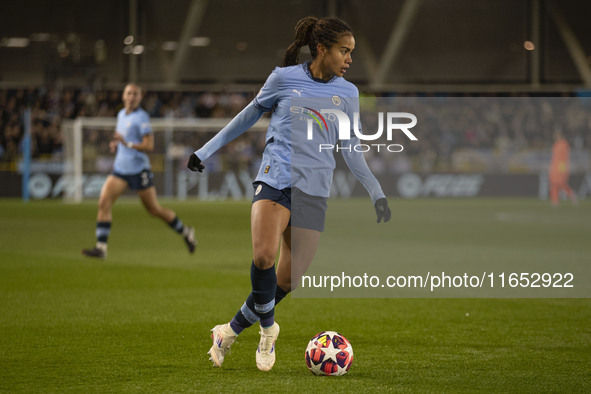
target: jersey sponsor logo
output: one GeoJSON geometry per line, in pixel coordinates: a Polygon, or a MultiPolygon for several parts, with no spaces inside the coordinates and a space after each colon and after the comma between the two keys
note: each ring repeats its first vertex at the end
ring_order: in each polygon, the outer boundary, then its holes
{"type": "Polygon", "coordinates": [[[266,166],[265,170],[264,171],[265,174],[268,174],[270,169],[270,166],[266,166]]]}
{"type": "MultiPolygon", "coordinates": [[[[319,112],[308,107],[294,106],[290,106],[290,112],[295,115],[306,115],[311,116],[312,113],[318,118],[319,122],[321,118],[323,119],[322,123],[327,124],[327,121],[333,122],[337,121],[337,117],[332,114],[320,114],[319,112]]],[[[306,117],[301,116],[296,119],[299,120],[304,120],[306,117]]],[[[311,121],[313,119],[307,119],[311,121]]]]}
{"type": "Polygon", "coordinates": [[[297,93],[300,98],[301,96],[302,91],[303,93],[303,89],[299,90],[299,91],[295,89],[292,89],[293,92],[297,93]]]}
{"type": "MultiPolygon", "coordinates": [[[[306,107],[303,109],[308,110],[303,112],[304,114],[309,116],[314,119],[320,128],[321,132],[323,129],[323,124],[326,130],[328,129],[327,123],[324,117],[318,112],[310,108],[306,107]]],[[[309,128],[310,128],[311,122],[310,120],[309,124],[309,128]]],[[[310,135],[310,131],[308,131],[308,135],[310,135]]]]}

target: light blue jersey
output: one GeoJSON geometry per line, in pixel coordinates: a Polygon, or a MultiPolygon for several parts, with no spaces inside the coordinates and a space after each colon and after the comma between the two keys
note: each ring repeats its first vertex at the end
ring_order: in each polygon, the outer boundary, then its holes
{"type": "MultiPolygon", "coordinates": [[[[205,160],[221,147],[243,133],[257,121],[264,112],[273,111],[266,137],[266,143],[261,164],[255,181],[263,182],[277,189],[295,187],[313,196],[329,197],[335,165],[334,152],[326,150],[319,152],[319,143],[328,143],[337,144],[339,135],[337,118],[310,116],[322,110],[336,109],[349,115],[352,121],[354,112],[358,111],[358,89],[342,77],[334,77],[327,81],[315,79],[309,69],[309,63],[274,69],[265,84],[254,100],[210,141],[195,153],[201,160],[205,160]],[[321,125],[315,125],[313,139],[308,138],[308,120],[314,121],[322,119],[321,125]]],[[[344,150],[343,156],[352,172],[368,191],[373,201],[385,197],[378,182],[369,169],[362,153],[344,150]]],[[[359,143],[355,138],[341,142],[341,145],[359,143]]]]}
{"type": "MultiPolygon", "coordinates": [[[[124,140],[136,144],[141,143],[144,136],[152,132],[149,115],[143,109],[138,107],[136,110],[127,115],[124,108],[117,114],[117,120],[116,131],[123,136],[124,140]]],[[[128,147],[124,144],[119,142],[114,162],[114,172],[124,175],[129,175],[138,174],[144,170],[151,169],[149,159],[146,153],[128,147]]]]}

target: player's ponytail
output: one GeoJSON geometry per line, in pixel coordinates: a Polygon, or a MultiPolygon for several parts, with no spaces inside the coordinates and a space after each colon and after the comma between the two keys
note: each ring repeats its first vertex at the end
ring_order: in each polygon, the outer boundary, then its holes
{"type": "Polygon", "coordinates": [[[307,16],[298,21],[295,27],[294,38],[294,42],[288,47],[283,56],[282,66],[285,67],[295,65],[299,63],[300,48],[307,45],[309,47],[312,58],[315,59],[317,54],[317,46],[319,43],[328,48],[337,42],[343,34],[352,34],[351,28],[343,21],[337,18],[332,17],[319,19],[312,16],[307,16]]]}
{"type": "Polygon", "coordinates": [[[318,18],[311,16],[303,18],[297,22],[294,32],[294,42],[288,47],[283,56],[283,62],[282,66],[284,67],[298,64],[299,60],[300,48],[310,44],[314,27],[318,23],[318,18]]]}

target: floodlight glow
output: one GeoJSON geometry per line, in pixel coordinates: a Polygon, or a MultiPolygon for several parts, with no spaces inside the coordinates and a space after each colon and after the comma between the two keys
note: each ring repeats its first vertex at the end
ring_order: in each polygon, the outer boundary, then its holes
{"type": "Polygon", "coordinates": [[[192,37],[189,41],[189,45],[192,46],[207,46],[210,44],[211,40],[209,37],[192,37]]]}

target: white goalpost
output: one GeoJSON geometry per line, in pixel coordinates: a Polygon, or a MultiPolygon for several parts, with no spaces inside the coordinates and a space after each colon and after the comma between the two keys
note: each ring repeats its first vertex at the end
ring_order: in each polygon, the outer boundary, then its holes
{"type": "MultiPolygon", "coordinates": [[[[64,120],[61,127],[64,150],[64,179],[63,198],[65,202],[79,203],[86,197],[96,197],[107,175],[111,172],[114,154],[109,151],[109,142],[115,130],[116,118],[83,117],[72,120],[64,120]]],[[[184,198],[189,187],[194,185],[199,181],[193,180],[188,188],[189,176],[200,177],[186,169],[186,162],[191,153],[206,142],[232,120],[225,118],[210,119],[166,117],[150,119],[155,139],[155,149],[149,155],[158,190],[164,196],[184,198]]],[[[208,172],[231,170],[241,175],[243,179],[250,170],[248,161],[258,158],[264,146],[264,133],[267,129],[269,122],[268,118],[262,118],[246,133],[219,151],[208,166],[208,172]]]]}

